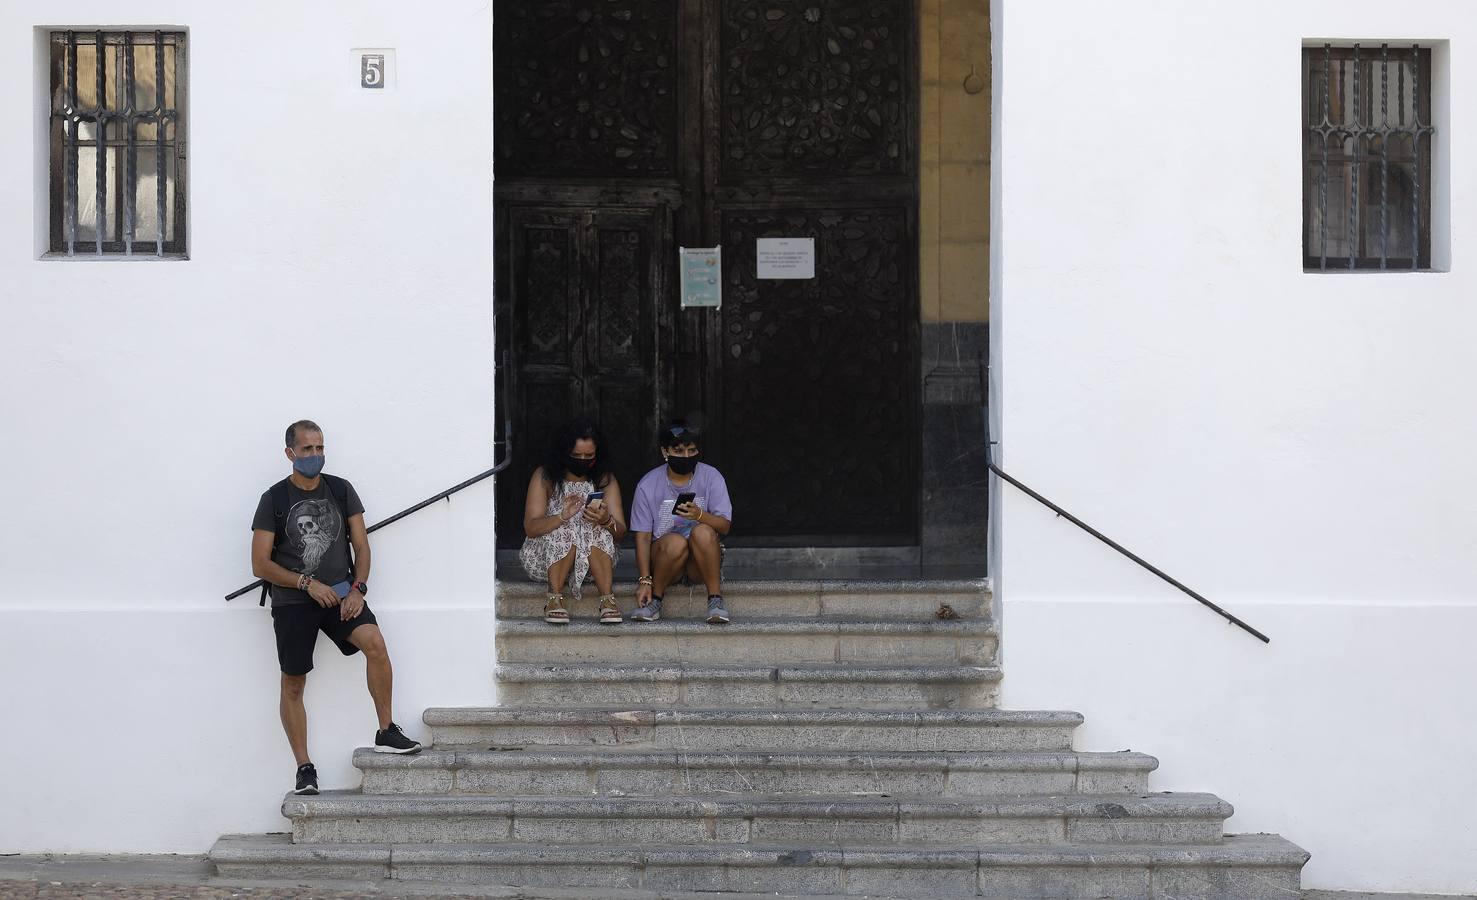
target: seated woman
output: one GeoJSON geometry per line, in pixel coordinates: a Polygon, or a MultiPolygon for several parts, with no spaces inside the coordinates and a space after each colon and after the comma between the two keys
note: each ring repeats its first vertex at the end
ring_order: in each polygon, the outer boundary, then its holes
{"type": "Polygon", "coordinates": [[[548,596],[544,610],[546,623],[567,624],[571,621],[564,594],[566,587],[575,598],[580,596],[582,584],[592,575],[599,592],[599,621],[603,624],[619,624],[623,620],[613,592],[613,570],[619,555],[618,544],[626,530],[620,487],[604,452],[604,438],[595,422],[578,418],[557,428],[544,463],[533,473],[528,488],[524,522],[526,538],[519,556],[530,579],[548,582],[548,596]]]}

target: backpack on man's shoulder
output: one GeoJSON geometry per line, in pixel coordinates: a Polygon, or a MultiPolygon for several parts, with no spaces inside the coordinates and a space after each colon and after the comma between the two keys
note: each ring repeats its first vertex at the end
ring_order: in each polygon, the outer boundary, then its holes
{"type": "MultiPolygon", "coordinates": [[[[273,552],[286,540],[286,518],[292,506],[289,490],[290,478],[284,478],[269,489],[273,510],[274,535],[273,552]]],[[[328,486],[330,494],[339,510],[345,532],[346,548],[351,576],[354,571],[354,564],[352,542],[347,540],[348,504],[349,483],[346,479],[323,472],[320,476],[328,486]]],[[[271,585],[264,580],[258,606],[265,606],[271,585]]]]}

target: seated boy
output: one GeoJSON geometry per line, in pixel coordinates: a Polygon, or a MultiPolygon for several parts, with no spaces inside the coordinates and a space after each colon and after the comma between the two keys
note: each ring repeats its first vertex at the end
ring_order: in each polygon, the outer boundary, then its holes
{"type": "Polygon", "coordinates": [[[722,537],[729,533],[733,514],[725,480],[717,469],[700,461],[701,434],[679,418],[660,429],[657,440],[666,463],[646,473],[636,488],[629,529],[634,532],[639,580],[637,595],[638,607],[629,618],[636,623],[659,620],[665,589],[684,574],[694,583],[702,581],[708,593],[707,623],[722,624],[730,621],[721,592],[722,537]]]}

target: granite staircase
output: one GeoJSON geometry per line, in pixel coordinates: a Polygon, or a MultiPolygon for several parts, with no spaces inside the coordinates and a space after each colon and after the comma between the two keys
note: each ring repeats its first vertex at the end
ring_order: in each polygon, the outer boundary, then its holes
{"type": "Polygon", "coordinates": [[[998,710],[997,638],[986,584],[974,581],[748,582],[726,585],[733,624],[708,627],[702,590],[670,591],[661,622],[602,627],[594,622],[593,591],[571,609],[576,622],[564,629],[541,622],[542,593],[532,584],[502,584],[498,591],[498,708],[426,710],[432,746],[410,758],[355,751],[361,789],[284,799],[290,835],[224,836],[210,853],[220,874],[240,878],[393,879],[565,890],[584,896],[674,896],[686,891],[919,898],[1297,898],[1305,852],[1275,835],[1225,836],[1222,828],[1233,807],[1211,794],[1149,792],[1146,780],[1158,762],[1142,753],[1074,751],[1077,712],[998,710]]]}

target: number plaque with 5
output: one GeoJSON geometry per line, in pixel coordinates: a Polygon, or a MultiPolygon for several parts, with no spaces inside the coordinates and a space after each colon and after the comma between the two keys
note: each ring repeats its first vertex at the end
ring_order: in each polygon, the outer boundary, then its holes
{"type": "Polygon", "coordinates": [[[361,89],[384,92],[393,91],[396,86],[396,67],[395,50],[391,48],[358,47],[351,50],[358,77],[358,84],[361,89]]]}
{"type": "Polygon", "coordinates": [[[383,89],[385,82],[385,73],[384,68],[385,58],[383,54],[361,54],[361,87],[368,89],[383,89]]]}

